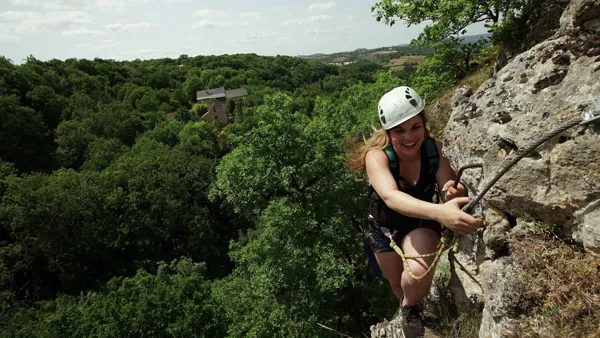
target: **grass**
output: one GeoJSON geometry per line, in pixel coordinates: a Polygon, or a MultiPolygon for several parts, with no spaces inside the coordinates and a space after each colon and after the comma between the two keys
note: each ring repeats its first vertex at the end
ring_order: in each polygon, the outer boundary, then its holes
{"type": "Polygon", "coordinates": [[[557,236],[552,230],[552,226],[536,223],[533,228],[532,234],[524,237],[509,237],[509,245],[515,261],[519,263],[523,271],[521,275],[523,282],[519,284],[524,286],[521,292],[520,310],[524,315],[520,323],[522,336],[587,337],[600,337],[600,257],[592,253],[586,253],[579,247],[571,244],[557,236]],[[530,318],[535,318],[538,323],[534,326],[543,328],[543,333],[533,327],[530,318]]]}
{"type": "Polygon", "coordinates": [[[473,338],[478,338],[482,319],[482,310],[476,306],[468,312],[462,313],[459,316],[452,324],[452,326],[447,328],[446,330],[442,332],[444,337],[453,337],[460,338],[458,337],[473,338]]]}
{"type": "Polygon", "coordinates": [[[491,64],[482,67],[478,70],[470,74],[458,82],[457,84],[446,90],[429,104],[426,110],[429,128],[432,135],[439,139],[443,139],[443,132],[452,111],[451,101],[453,93],[458,86],[467,85],[471,87],[474,93],[485,81],[489,79],[492,66],[491,64]]]}
{"type": "Polygon", "coordinates": [[[468,312],[463,312],[457,315],[451,311],[447,311],[443,313],[438,313],[437,316],[426,317],[424,323],[427,327],[438,333],[443,337],[454,338],[478,338],[482,319],[482,315],[483,303],[477,302],[468,312]]]}
{"type": "Polygon", "coordinates": [[[443,337],[458,338],[479,338],[479,329],[481,325],[482,315],[483,303],[476,301],[470,310],[458,314],[448,287],[451,276],[451,268],[449,262],[444,259],[439,262],[435,274],[433,287],[435,287],[438,295],[437,302],[427,302],[424,310],[425,318],[424,324],[430,329],[443,337]]]}
{"type": "Polygon", "coordinates": [[[384,66],[389,67],[395,70],[401,70],[404,68],[404,64],[408,62],[411,63],[415,63],[419,64],[423,62],[426,56],[424,55],[406,55],[408,56],[403,56],[398,58],[392,59],[384,66]]]}

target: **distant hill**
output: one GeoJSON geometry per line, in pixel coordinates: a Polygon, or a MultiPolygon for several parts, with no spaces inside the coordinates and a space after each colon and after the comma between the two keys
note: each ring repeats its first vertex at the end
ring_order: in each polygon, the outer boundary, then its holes
{"type": "Polygon", "coordinates": [[[471,35],[462,37],[459,39],[466,43],[472,43],[477,41],[481,39],[489,39],[491,38],[491,34],[487,33],[488,34],[471,35]]]}
{"type": "MultiPolygon", "coordinates": [[[[414,47],[407,44],[371,49],[360,48],[353,51],[341,52],[329,54],[317,53],[310,55],[301,55],[296,57],[304,59],[318,61],[343,66],[359,61],[364,60],[372,62],[401,71],[404,67],[405,63],[420,64],[426,56],[431,55],[434,51],[429,47],[414,47]]],[[[472,35],[461,37],[461,40],[468,44],[479,40],[483,38],[489,38],[492,34],[482,34],[478,35],[472,35]]]]}
{"type": "Polygon", "coordinates": [[[415,47],[407,45],[399,45],[397,46],[383,47],[372,49],[359,48],[353,51],[325,54],[321,53],[309,55],[304,55],[298,56],[299,58],[318,61],[342,66],[363,60],[372,62],[399,70],[402,69],[405,62],[417,64],[421,63],[426,56],[432,54],[433,50],[429,47],[415,47]]]}

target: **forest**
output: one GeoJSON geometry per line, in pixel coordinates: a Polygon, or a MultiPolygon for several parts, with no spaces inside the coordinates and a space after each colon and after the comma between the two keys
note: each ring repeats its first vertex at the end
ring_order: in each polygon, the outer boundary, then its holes
{"type": "Polygon", "coordinates": [[[0,324],[1,337],[131,337],[154,336],[199,337],[298,337],[331,335],[316,323],[358,336],[396,310],[397,304],[387,284],[373,278],[363,254],[361,226],[365,224],[367,193],[364,183],[347,169],[344,140],[369,134],[375,119],[374,108],[382,94],[399,85],[411,85],[430,100],[474,70],[472,60],[484,64],[493,58],[495,49],[482,42],[468,43],[446,36],[422,43],[433,51],[421,65],[394,72],[366,59],[341,67],[290,56],[270,57],[248,54],[126,61],[74,59],[41,61],[30,55],[20,66],[0,56],[0,324]],[[200,120],[208,105],[196,103],[196,91],[216,87],[248,89],[248,97],[227,102],[232,122],[225,126],[200,120]]]}

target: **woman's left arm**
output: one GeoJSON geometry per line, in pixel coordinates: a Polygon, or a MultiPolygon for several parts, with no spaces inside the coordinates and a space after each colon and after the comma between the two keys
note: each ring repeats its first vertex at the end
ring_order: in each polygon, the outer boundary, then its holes
{"type": "Polygon", "coordinates": [[[454,189],[454,185],[456,176],[452,168],[451,168],[449,160],[443,155],[442,150],[442,143],[436,140],[435,140],[438,151],[439,157],[439,166],[436,175],[436,180],[439,190],[441,186],[440,195],[444,203],[456,197],[462,197],[467,196],[465,186],[459,183],[458,187],[454,189]]]}

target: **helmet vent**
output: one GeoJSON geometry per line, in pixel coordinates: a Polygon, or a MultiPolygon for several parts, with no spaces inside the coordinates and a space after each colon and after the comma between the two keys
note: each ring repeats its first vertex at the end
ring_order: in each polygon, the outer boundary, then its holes
{"type": "Polygon", "coordinates": [[[386,121],[385,116],[381,116],[380,119],[381,117],[381,122],[384,124],[386,124],[386,121]]]}
{"type": "Polygon", "coordinates": [[[409,103],[415,107],[417,107],[418,104],[416,100],[414,99],[412,99],[408,102],[411,102],[409,103]]]}
{"type": "Polygon", "coordinates": [[[383,115],[384,113],[383,109],[380,109],[380,115],[383,115]]]}
{"type": "Polygon", "coordinates": [[[412,99],[412,96],[408,95],[406,95],[406,99],[412,99]]]}

